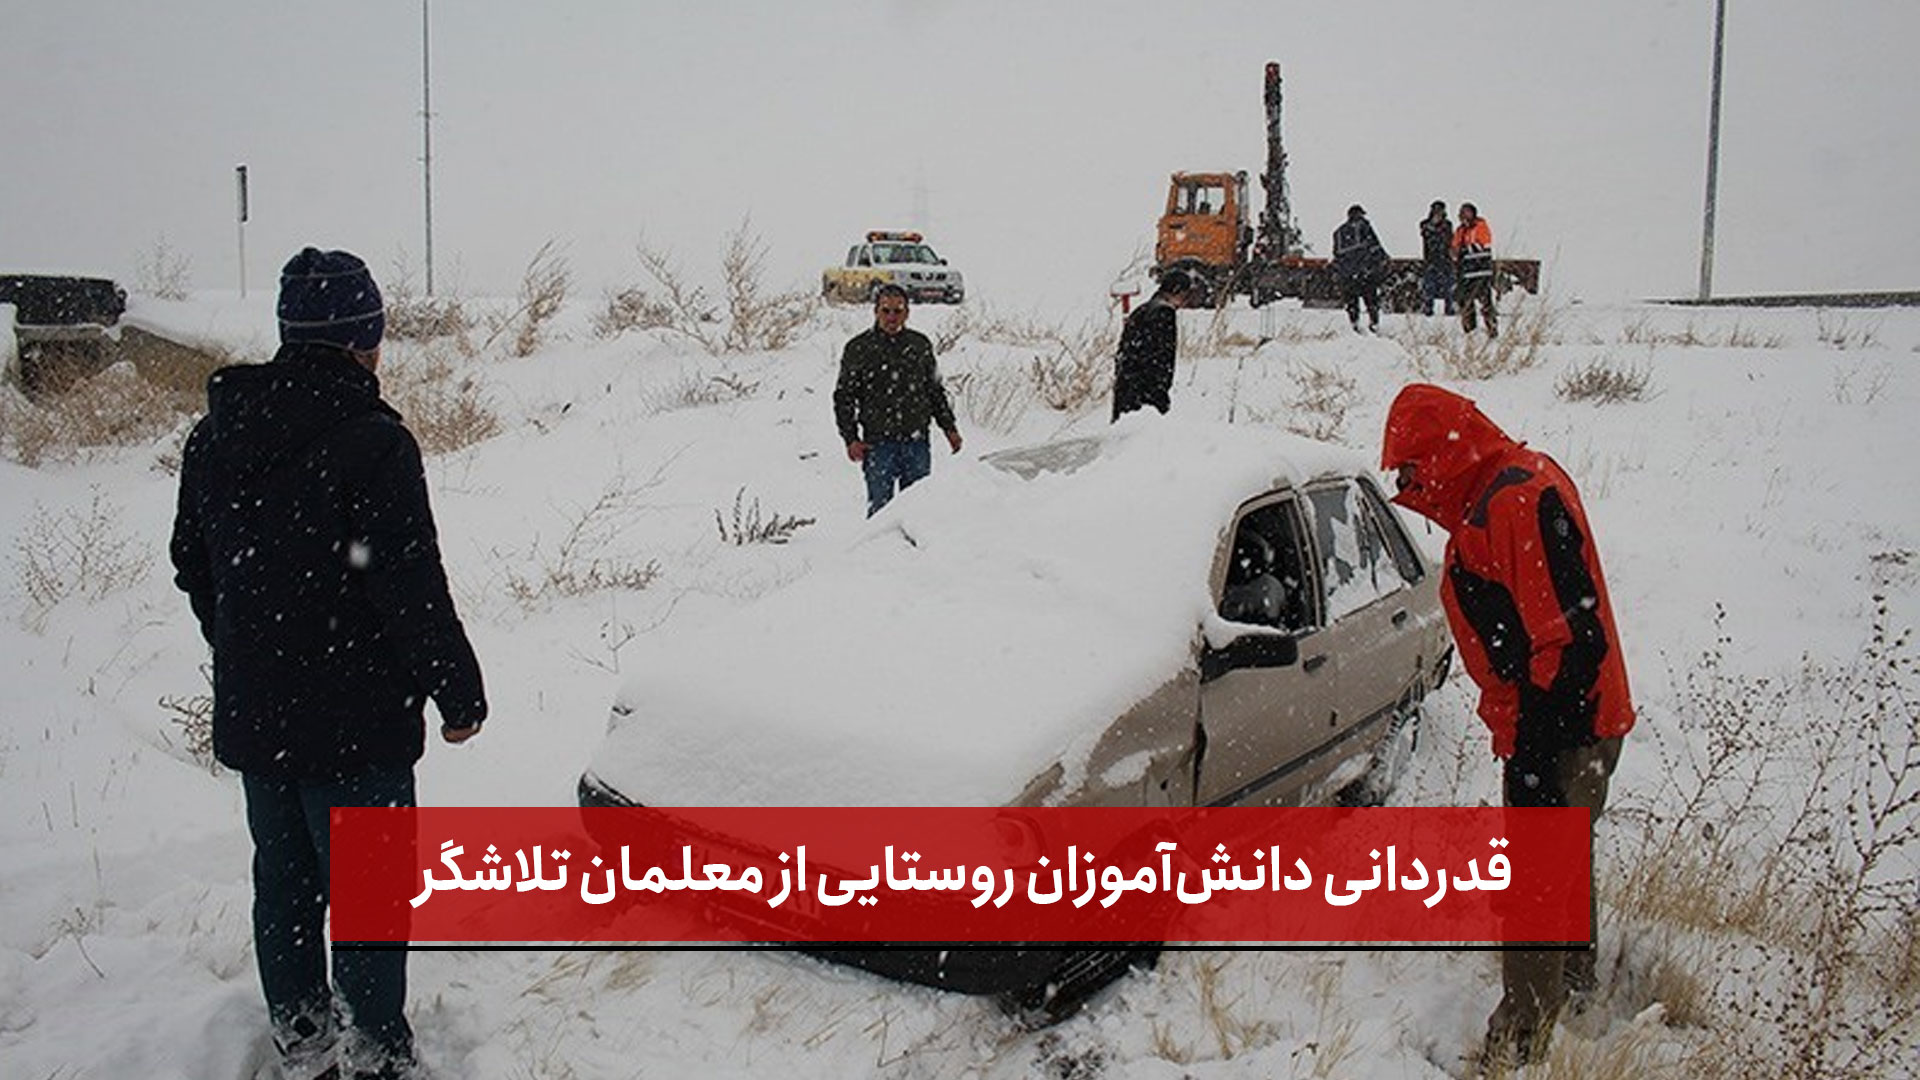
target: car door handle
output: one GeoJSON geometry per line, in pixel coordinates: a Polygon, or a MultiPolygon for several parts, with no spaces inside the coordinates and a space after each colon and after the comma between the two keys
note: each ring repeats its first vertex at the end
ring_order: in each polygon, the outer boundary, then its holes
{"type": "Polygon", "coordinates": [[[1392,615],[1391,620],[1392,624],[1396,627],[1400,627],[1404,625],[1408,618],[1408,612],[1403,609],[1397,611],[1392,615]]]}
{"type": "Polygon", "coordinates": [[[1326,654],[1319,654],[1305,659],[1302,666],[1305,671],[1311,673],[1317,670],[1325,664],[1327,659],[1326,654]]]}

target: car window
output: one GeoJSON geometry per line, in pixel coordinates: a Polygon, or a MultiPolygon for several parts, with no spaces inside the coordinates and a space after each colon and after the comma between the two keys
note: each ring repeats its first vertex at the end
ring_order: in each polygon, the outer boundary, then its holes
{"type": "Polygon", "coordinates": [[[1425,569],[1404,529],[1403,524],[1376,487],[1370,483],[1362,483],[1361,487],[1369,514],[1382,539],[1390,561],[1382,567],[1383,571],[1390,569],[1402,583],[1411,584],[1424,578],[1425,569]]]}
{"type": "Polygon", "coordinates": [[[1328,621],[1335,620],[1406,584],[1403,577],[1387,556],[1377,525],[1364,508],[1360,489],[1353,480],[1318,486],[1308,491],[1315,539],[1326,589],[1328,621]]]}
{"type": "Polygon", "coordinates": [[[1300,632],[1316,626],[1319,601],[1316,579],[1306,554],[1303,529],[1295,499],[1286,497],[1258,505],[1244,513],[1234,528],[1228,566],[1217,608],[1222,619],[1300,632]]]}

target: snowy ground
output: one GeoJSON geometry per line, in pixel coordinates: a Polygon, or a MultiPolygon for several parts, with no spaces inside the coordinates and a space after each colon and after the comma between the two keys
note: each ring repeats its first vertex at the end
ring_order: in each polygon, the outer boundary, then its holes
{"type": "MultiPolygon", "coordinates": [[[[194,764],[163,700],[204,693],[204,649],[163,561],[176,481],[161,465],[172,441],[33,470],[0,461],[0,529],[10,561],[0,648],[10,660],[0,749],[0,1072],[17,1077],[250,1078],[269,1049],[250,948],[248,858],[237,780],[194,764]],[[54,536],[86,536],[126,580],[45,604],[31,593],[29,551],[54,536]]],[[[423,804],[566,805],[622,675],[655,637],[693,626],[799,576],[862,529],[862,484],[834,435],[829,399],[839,345],[867,316],[841,309],[786,351],[714,359],[666,336],[592,337],[581,311],[535,356],[462,361],[503,422],[501,435],[428,461],[455,596],[485,668],[494,715],[482,737],[462,748],[433,744],[418,770],[423,804]],[[714,525],[742,493],[768,513],[818,519],[783,546],[723,544],[714,525]],[[651,565],[659,572],[648,588],[541,592],[556,570],[613,574],[651,565]]],[[[1727,668],[1758,676],[1855,657],[1869,636],[1874,594],[1887,595],[1895,627],[1913,626],[1920,604],[1920,314],[1568,306],[1538,367],[1483,382],[1453,383],[1511,431],[1555,455],[1582,486],[1607,570],[1642,718],[1616,778],[1616,801],[1655,797],[1669,750],[1688,744],[1683,677],[1723,633],[1727,668]],[[1651,372],[1646,400],[1605,406],[1560,401],[1554,383],[1573,366],[1601,359],[1651,372]]],[[[1493,954],[1179,953],[1117,987],[1086,1014],[1044,1034],[1020,1033],[987,1005],[774,953],[433,953],[413,959],[411,1004],[424,1055],[443,1077],[863,1076],[1098,1077],[1356,1076],[1439,1077],[1474,1046],[1499,990],[1493,954]]],[[[1183,360],[1173,395],[1177,412],[1277,425],[1301,416],[1301,374],[1309,365],[1354,379],[1337,439],[1370,453],[1392,393],[1419,374],[1418,328],[1390,317],[1387,338],[1352,337],[1337,312],[1281,312],[1274,342],[1183,360]]],[[[1409,804],[1496,800],[1496,774],[1461,679],[1439,694],[1409,804]]],[[[1652,996],[1619,988],[1562,1033],[1563,1046],[1671,1061],[1709,1038],[1705,1030],[1663,1026],[1652,996]]],[[[1105,424],[1105,399],[1077,415],[961,397],[967,456],[1105,424]]],[[[134,318],[260,354],[272,339],[269,298],[251,304],[135,302],[134,318]]],[[[964,339],[941,360],[948,377],[1024,368],[1041,348],[964,339]]],[[[1601,965],[1621,988],[1646,959],[1616,948],[1601,965]]],[[[1254,336],[1264,316],[1241,310],[1231,326],[1254,336]]],[[[913,324],[932,331],[946,312],[921,307],[913,324]]],[[[394,349],[391,371],[422,362],[416,352],[394,349]]]]}

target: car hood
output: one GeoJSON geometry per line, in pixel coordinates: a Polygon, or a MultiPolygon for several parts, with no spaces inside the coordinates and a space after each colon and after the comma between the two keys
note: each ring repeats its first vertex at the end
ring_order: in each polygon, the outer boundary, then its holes
{"type": "Polygon", "coordinates": [[[1282,483],[1365,466],[1354,454],[1292,436],[1136,414],[1096,436],[969,462],[944,462],[932,478],[901,494],[852,541],[801,579],[696,632],[635,649],[608,738],[590,766],[599,780],[633,800],[651,805],[995,805],[1016,799],[1031,778],[1059,762],[1068,791],[1103,727],[1191,663],[1221,534],[1240,502],[1282,483]]]}

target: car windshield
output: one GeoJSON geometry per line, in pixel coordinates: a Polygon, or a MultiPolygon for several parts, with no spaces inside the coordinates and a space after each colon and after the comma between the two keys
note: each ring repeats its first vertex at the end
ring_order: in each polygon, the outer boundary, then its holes
{"type": "Polygon", "coordinates": [[[881,243],[873,245],[873,257],[876,264],[918,263],[935,264],[939,262],[938,258],[930,247],[920,244],[896,243],[881,243]]]}
{"type": "Polygon", "coordinates": [[[1088,464],[1100,455],[1102,444],[1098,438],[1084,437],[1035,446],[1002,451],[985,456],[982,460],[986,464],[1029,480],[1042,473],[1069,474],[1088,464]]]}

